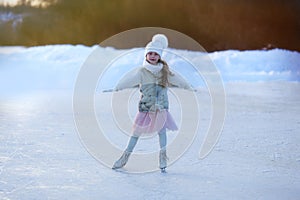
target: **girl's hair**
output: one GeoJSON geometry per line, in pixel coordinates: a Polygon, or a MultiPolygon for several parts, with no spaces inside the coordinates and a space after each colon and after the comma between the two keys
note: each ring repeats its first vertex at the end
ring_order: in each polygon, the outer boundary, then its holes
{"type": "Polygon", "coordinates": [[[162,63],[163,64],[162,73],[162,86],[166,87],[170,86],[169,85],[168,75],[169,75],[173,76],[174,74],[169,70],[169,66],[168,66],[167,62],[161,59],[160,58],[158,62],[162,63]]]}

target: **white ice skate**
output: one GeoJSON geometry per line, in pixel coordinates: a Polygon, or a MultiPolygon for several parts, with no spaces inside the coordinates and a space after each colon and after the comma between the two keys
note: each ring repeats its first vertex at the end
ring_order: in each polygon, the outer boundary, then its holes
{"type": "Polygon", "coordinates": [[[159,168],[160,168],[162,173],[166,173],[167,161],[168,159],[166,154],[166,150],[160,150],[159,159],[159,168]]]}
{"type": "Polygon", "coordinates": [[[113,169],[117,169],[121,168],[126,165],[127,162],[131,154],[131,152],[124,151],[124,152],[120,158],[115,162],[112,168],[113,169]]]}

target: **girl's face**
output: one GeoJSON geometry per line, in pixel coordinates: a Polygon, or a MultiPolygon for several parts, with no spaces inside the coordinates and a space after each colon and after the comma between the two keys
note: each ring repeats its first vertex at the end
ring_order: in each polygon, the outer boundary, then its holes
{"type": "Polygon", "coordinates": [[[150,52],[146,54],[146,59],[149,63],[153,64],[157,64],[160,58],[159,54],[158,54],[154,52],[150,52]]]}

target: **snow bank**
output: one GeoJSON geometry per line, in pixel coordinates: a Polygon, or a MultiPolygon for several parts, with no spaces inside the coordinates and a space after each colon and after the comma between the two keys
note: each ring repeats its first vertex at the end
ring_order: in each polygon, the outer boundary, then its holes
{"type": "Polygon", "coordinates": [[[281,49],[274,49],[267,51],[260,51],[256,50],[252,51],[237,51],[231,50],[211,53],[210,56],[215,63],[218,67],[225,81],[266,81],[273,80],[296,81],[300,81],[300,56],[299,52],[295,52],[281,49]]]}
{"type": "Polygon", "coordinates": [[[93,49],[92,47],[65,45],[54,45],[52,46],[43,46],[26,48],[24,47],[0,47],[0,90],[2,93],[21,92],[29,90],[50,89],[68,89],[72,88],[80,67],[84,61],[93,49]]]}
{"type": "MultiPolygon", "coordinates": [[[[90,47],[79,45],[74,46],[70,45],[51,45],[47,46],[41,46],[25,48],[26,47],[0,47],[0,91],[20,91],[28,89],[72,89],[78,72],[84,62],[90,54],[97,46],[90,47]]],[[[209,56],[221,74],[223,81],[227,82],[236,81],[268,81],[273,80],[296,81],[300,81],[300,53],[281,49],[274,49],[267,51],[260,50],[250,51],[243,51],[231,50],[209,53],[209,56]]],[[[171,67],[183,74],[195,85],[200,85],[193,75],[193,71],[189,71],[188,63],[181,58],[189,59],[201,65],[203,53],[183,50],[170,49],[171,54],[166,54],[166,60],[168,60],[171,67]]],[[[120,59],[115,65],[116,69],[112,73],[124,73],[129,69],[142,63],[143,55],[143,49],[139,51],[135,51],[120,59]]],[[[103,48],[100,60],[105,58],[107,54],[111,52],[113,48],[103,48]]],[[[108,80],[112,81],[111,76],[108,80]]]]}

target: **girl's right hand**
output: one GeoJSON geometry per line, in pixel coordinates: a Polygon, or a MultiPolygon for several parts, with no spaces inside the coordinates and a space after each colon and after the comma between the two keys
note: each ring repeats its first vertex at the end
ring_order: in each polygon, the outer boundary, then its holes
{"type": "Polygon", "coordinates": [[[109,92],[113,92],[113,89],[105,89],[107,90],[102,90],[103,93],[109,92]]]}

